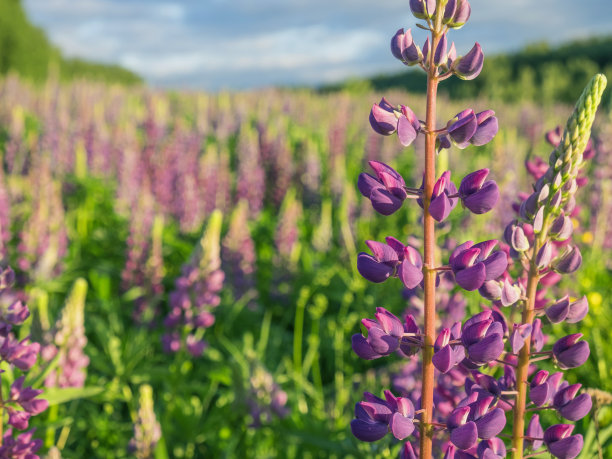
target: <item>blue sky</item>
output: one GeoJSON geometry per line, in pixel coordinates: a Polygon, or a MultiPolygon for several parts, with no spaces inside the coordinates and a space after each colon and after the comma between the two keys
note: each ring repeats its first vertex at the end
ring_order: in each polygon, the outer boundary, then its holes
{"type": "MultiPolygon", "coordinates": [[[[44,29],[50,38],[66,55],[122,65],[138,73],[154,86],[213,90],[251,88],[274,85],[315,84],[337,81],[350,77],[398,71],[403,67],[389,53],[389,39],[399,27],[414,27],[415,19],[410,15],[407,0],[36,0],[23,0],[31,20],[44,29]]],[[[476,40],[480,42],[486,54],[518,49],[531,42],[545,40],[552,43],[599,34],[612,34],[612,0],[471,0],[472,16],[466,27],[449,35],[457,44],[459,54],[466,53],[476,40]]],[[[425,37],[423,30],[414,33],[422,41],[425,37]]]]}

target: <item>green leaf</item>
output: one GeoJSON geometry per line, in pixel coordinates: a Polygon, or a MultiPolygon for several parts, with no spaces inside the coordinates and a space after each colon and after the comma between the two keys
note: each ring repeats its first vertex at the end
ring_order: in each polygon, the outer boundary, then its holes
{"type": "Polygon", "coordinates": [[[101,387],[91,386],[92,387],[74,388],[50,388],[45,390],[41,397],[47,400],[50,406],[65,403],[73,400],[92,397],[103,392],[105,388],[101,387]]]}

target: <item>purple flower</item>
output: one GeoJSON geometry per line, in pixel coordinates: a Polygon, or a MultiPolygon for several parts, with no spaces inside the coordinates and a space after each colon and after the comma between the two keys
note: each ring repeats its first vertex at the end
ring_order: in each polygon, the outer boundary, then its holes
{"type": "Polygon", "coordinates": [[[497,243],[496,239],[475,244],[470,240],[458,246],[450,256],[449,263],[455,275],[456,282],[465,290],[472,291],[481,287],[485,281],[497,279],[506,269],[508,263],[506,254],[501,251],[491,252],[497,243]]]}
{"type": "Polygon", "coordinates": [[[478,437],[478,429],[476,425],[473,421],[468,421],[470,410],[470,406],[462,406],[454,410],[449,416],[446,422],[448,430],[450,431],[450,441],[461,450],[466,450],[476,445],[478,437]]]}
{"type": "Polygon", "coordinates": [[[420,254],[413,248],[409,246],[405,246],[397,240],[388,236],[386,240],[390,245],[374,241],[365,241],[373,254],[373,256],[363,252],[358,255],[357,266],[359,272],[363,277],[372,282],[379,283],[383,282],[391,276],[397,275],[402,281],[407,288],[415,288],[422,280],[423,276],[422,271],[422,260],[420,254]]]}
{"type": "Polygon", "coordinates": [[[358,181],[358,187],[362,195],[370,199],[375,210],[383,215],[390,215],[396,211],[401,207],[403,202],[407,197],[404,180],[400,174],[388,165],[377,161],[370,161],[369,164],[376,173],[377,178],[365,173],[360,174],[358,181]]]}
{"type": "Polygon", "coordinates": [[[536,406],[540,407],[546,404],[551,398],[553,394],[553,389],[547,380],[549,374],[546,370],[541,370],[534,375],[530,383],[529,398],[536,406]]]}
{"type": "Polygon", "coordinates": [[[473,172],[464,177],[461,182],[458,193],[463,205],[476,214],[482,214],[491,210],[495,205],[499,198],[499,188],[494,180],[485,181],[489,173],[489,169],[481,169],[481,170],[473,172]]]}
{"type": "Polygon", "coordinates": [[[420,339],[416,337],[403,337],[404,333],[418,334],[419,330],[412,316],[407,316],[405,327],[402,323],[401,320],[384,308],[378,307],[375,316],[376,320],[368,319],[363,319],[362,323],[368,332],[367,338],[360,334],[353,335],[352,340],[352,347],[355,353],[360,357],[367,360],[375,359],[392,353],[399,348],[409,355],[415,352],[411,346],[418,345],[420,339]]]}
{"type": "Polygon", "coordinates": [[[581,387],[581,384],[572,384],[558,391],[555,395],[553,400],[553,404],[561,416],[571,421],[576,421],[581,419],[589,413],[592,407],[592,400],[590,395],[585,393],[575,396],[581,387]]]}
{"type": "Polygon", "coordinates": [[[504,333],[502,323],[493,320],[491,310],[486,310],[470,318],[464,325],[461,340],[465,347],[468,359],[476,365],[483,365],[498,358],[503,351],[504,347],[503,337],[504,333]]]}
{"type": "Polygon", "coordinates": [[[581,332],[563,337],[556,342],[553,347],[553,356],[558,366],[562,369],[566,369],[579,367],[588,359],[590,352],[588,342],[584,341],[579,341],[582,336],[581,332]]]}
{"type": "Polygon", "coordinates": [[[351,430],[354,436],[363,441],[370,442],[376,441],[384,437],[387,433],[390,430],[397,439],[402,440],[411,434],[414,429],[414,408],[410,400],[402,397],[395,397],[390,391],[385,391],[385,395],[386,401],[367,392],[363,394],[366,401],[357,403],[355,407],[355,418],[351,422],[351,430]]]}
{"type": "Polygon", "coordinates": [[[383,97],[379,104],[374,104],[371,110],[369,119],[371,125],[375,132],[385,136],[393,134],[397,130],[398,116],[396,116],[396,112],[392,105],[383,97]]]}
{"type": "Polygon", "coordinates": [[[478,128],[478,122],[475,114],[472,109],[466,109],[458,114],[447,123],[447,132],[453,142],[458,148],[463,149],[467,147],[470,143],[470,140],[476,132],[478,128]]]}
{"type": "Polygon", "coordinates": [[[494,436],[493,438],[486,440],[481,441],[478,446],[477,452],[479,458],[486,459],[502,459],[506,458],[506,448],[504,442],[500,439],[494,436]]]}
{"type": "Polygon", "coordinates": [[[457,327],[453,327],[455,333],[449,328],[443,329],[438,336],[434,345],[434,354],[432,360],[435,367],[442,373],[448,373],[454,366],[465,358],[465,353],[462,346],[453,346],[449,343],[451,339],[460,339],[460,322],[457,327]]]}
{"type": "Polygon", "coordinates": [[[411,66],[419,63],[423,61],[423,55],[419,47],[415,43],[412,37],[411,31],[409,28],[405,33],[403,29],[399,29],[391,40],[391,51],[394,56],[405,64],[411,66]]]}
{"type": "Polygon", "coordinates": [[[582,320],[588,312],[588,301],[585,295],[579,300],[570,303],[569,296],[566,296],[546,309],[546,315],[551,323],[559,323],[565,321],[569,323],[576,323],[582,320]]]}
{"type": "Polygon", "coordinates": [[[571,435],[574,428],[574,425],[561,424],[550,426],[545,432],[543,439],[550,453],[558,459],[574,459],[581,452],[583,444],[583,438],[581,434],[571,435]]]}

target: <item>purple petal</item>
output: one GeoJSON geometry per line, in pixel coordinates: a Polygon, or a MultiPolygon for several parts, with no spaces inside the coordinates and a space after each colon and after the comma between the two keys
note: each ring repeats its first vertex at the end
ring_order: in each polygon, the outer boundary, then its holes
{"type": "Polygon", "coordinates": [[[483,67],[484,59],[484,54],[479,43],[475,43],[474,47],[464,56],[454,62],[455,74],[460,78],[466,80],[471,80],[477,77],[480,73],[483,67]]]}
{"type": "Polygon", "coordinates": [[[438,196],[432,199],[429,208],[429,213],[436,221],[441,222],[447,218],[450,213],[452,209],[452,205],[449,199],[445,193],[443,193],[438,196]]]}
{"type": "Polygon", "coordinates": [[[357,185],[359,190],[363,196],[369,198],[371,193],[374,188],[378,188],[382,187],[382,183],[378,180],[369,174],[365,173],[361,173],[359,176],[357,185]]]}
{"type": "Polygon", "coordinates": [[[585,417],[590,411],[592,407],[592,400],[590,394],[583,393],[559,409],[559,413],[566,419],[573,421],[577,421],[585,417]]]}
{"type": "Polygon", "coordinates": [[[458,191],[459,191],[460,196],[468,196],[474,193],[480,189],[483,185],[489,173],[489,169],[485,168],[480,170],[475,171],[465,176],[462,180],[458,191]]]}
{"type": "Polygon", "coordinates": [[[412,420],[402,415],[396,411],[391,418],[389,425],[390,430],[397,440],[402,440],[409,436],[414,430],[414,424],[412,420]]]}
{"type": "Polygon", "coordinates": [[[554,456],[559,459],[573,459],[579,455],[582,450],[583,444],[583,438],[581,434],[577,434],[547,445],[550,453],[554,456]]]}
{"type": "Polygon", "coordinates": [[[484,440],[487,440],[494,437],[502,431],[506,423],[506,417],[504,411],[500,408],[496,408],[491,411],[476,421],[475,420],[478,432],[478,437],[484,440]]]}
{"type": "Polygon", "coordinates": [[[398,123],[397,127],[398,137],[401,144],[405,147],[409,146],[413,142],[417,136],[417,132],[412,124],[405,116],[401,116],[398,123]]]}
{"type": "Polygon", "coordinates": [[[499,198],[499,190],[495,181],[487,181],[480,190],[473,194],[462,200],[463,204],[472,212],[476,214],[483,214],[494,208],[499,198]]]}
{"type": "MultiPolygon", "coordinates": [[[[528,425],[526,432],[526,436],[534,438],[542,438],[544,434],[542,427],[539,420],[539,415],[534,414],[531,419],[528,425]]],[[[532,444],[532,449],[537,450],[542,446],[543,442],[542,440],[524,440],[532,444]]]]}
{"type": "Polygon", "coordinates": [[[564,321],[567,317],[570,311],[570,303],[568,297],[566,296],[546,309],[546,315],[551,323],[559,323],[564,321]]]}
{"type": "Polygon", "coordinates": [[[576,323],[580,321],[585,317],[588,312],[588,301],[585,295],[582,298],[570,304],[570,310],[567,316],[566,321],[568,323],[576,323]]]}
{"type": "Polygon", "coordinates": [[[368,247],[371,251],[374,256],[379,262],[384,263],[388,263],[391,265],[395,265],[399,260],[397,252],[392,248],[386,244],[377,241],[367,240],[365,242],[368,247]]]}
{"type": "Polygon", "coordinates": [[[589,358],[590,351],[588,342],[584,341],[580,341],[566,350],[562,352],[554,354],[558,364],[561,369],[575,368],[581,366],[589,358]]]}
{"type": "Polygon", "coordinates": [[[394,195],[387,190],[382,188],[374,188],[371,193],[370,198],[373,208],[379,213],[386,216],[390,215],[400,209],[403,203],[403,200],[394,195]]]}
{"type": "Polygon", "coordinates": [[[460,271],[455,274],[455,278],[458,285],[468,291],[472,291],[477,289],[483,284],[486,279],[487,275],[487,271],[485,265],[482,263],[477,263],[476,265],[460,271]]]}
{"type": "Polygon", "coordinates": [[[464,148],[469,145],[469,141],[476,131],[477,129],[477,121],[473,110],[468,109],[458,114],[455,118],[456,119],[448,128],[448,134],[455,144],[460,148],[464,148]]]}
{"type": "Polygon", "coordinates": [[[371,442],[382,439],[388,433],[388,427],[386,424],[378,422],[367,422],[360,419],[353,419],[351,422],[351,431],[355,437],[362,441],[371,442]]]}
{"type": "Polygon", "coordinates": [[[497,133],[499,128],[498,125],[498,121],[495,116],[491,116],[482,121],[477,114],[478,122],[478,127],[475,133],[470,140],[473,145],[478,146],[485,145],[493,139],[497,133]]]}
{"type": "Polygon", "coordinates": [[[358,255],[357,266],[358,272],[366,279],[375,283],[380,283],[386,281],[393,271],[393,268],[383,263],[378,262],[374,257],[366,253],[362,252],[358,255]]]}
{"type": "Polygon", "coordinates": [[[447,57],[447,37],[446,33],[444,33],[438,43],[434,56],[434,64],[437,65],[445,64],[447,57]]]}
{"type": "Polygon", "coordinates": [[[446,345],[441,349],[433,355],[432,361],[435,367],[442,373],[447,373],[450,369],[454,367],[455,363],[454,353],[453,352],[450,345],[446,345]]]}
{"type": "Polygon", "coordinates": [[[382,135],[391,135],[397,128],[398,120],[393,111],[386,110],[377,104],[373,104],[369,118],[370,123],[374,131],[382,135]]]}
{"type": "Polygon", "coordinates": [[[387,334],[381,329],[376,327],[372,327],[368,332],[367,342],[370,344],[374,352],[383,355],[388,355],[398,349],[399,345],[399,341],[398,337],[394,337],[387,334]]]}
{"type": "Polygon", "coordinates": [[[478,437],[478,430],[476,424],[471,421],[463,425],[452,430],[450,437],[451,442],[461,450],[466,450],[472,447],[476,444],[478,437]]]}
{"type": "Polygon", "coordinates": [[[508,263],[507,256],[505,252],[501,251],[497,251],[492,254],[485,260],[483,262],[486,268],[486,275],[485,280],[492,280],[496,279],[502,275],[505,271],[507,267],[508,263]]]}
{"type": "Polygon", "coordinates": [[[353,351],[361,358],[367,360],[371,360],[376,359],[382,356],[373,350],[371,345],[369,344],[364,336],[360,334],[353,334],[351,341],[353,351]]]}
{"type": "Polygon", "coordinates": [[[382,307],[377,307],[375,317],[382,327],[383,330],[388,334],[392,336],[399,337],[403,334],[404,330],[403,324],[400,319],[386,309],[382,307]]]}
{"type": "Polygon", "coordinates": [[[529,395],[530,400],[538,407],[543,406],[550,399],[552,395],[552,391],[550,385],[546,381],[534,387],[530,388],[529,395]]]}
{"type": "Polygon", "coordinates": [[[398,269],[398,275],[403,284],[409,289],[413,289],[419,285],[423,279],[423,275],[422,270],[413,265],[409,260],[404,260],[400,265],[398,269]]]}
{"type": "Polygon", "coordinates": [[[467,352],[470,359],[477,363],[485,364],[498,358],[502,354],[504,347],[504,343],[501,335],[497,334],[493,334],[486,337],[478,343],[473,344],[467,348],[467,352]]]}

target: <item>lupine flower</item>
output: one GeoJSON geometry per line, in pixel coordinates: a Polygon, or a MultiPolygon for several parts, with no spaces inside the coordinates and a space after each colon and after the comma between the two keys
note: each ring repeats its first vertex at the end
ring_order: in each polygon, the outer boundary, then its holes
{"type": "Polygon", "coordinates": [[[412,316],[407,316],[405,324],[402,324],[401,320],[384,308],[378,307],[375,316],[376,320],[367,319],[363,319],[362,323],[368,332],[367,338],[361,334],[354,334],[352,338],[352,347],[355,353],[360,357],[367,360],[375,359],[392,353],[399,349],[408,355],[413,354],[418,348],[420,340],[417,336],[420,332],[412,316]],[[404,333],[415,335],[411,337],[404,337],[404,333]]]}
{"type": "Polygon", "coordinates": [[[87,282],[80,277],[75,283],[68,297],[60,318],[57,322],[55,333],[53,337],[53,342],[49,344],[45,350],[45,356],[48,360],[57,356],[58,364],[57,368],[49,373],[45,381],[46,387],[83,387],[86,377],[86,368],[89,363],[89,358],[84,352],[84,348],[87,342],[84,326],[84,310],[87,291],[87,282]]]}
{"type": "Polygon", "coordinates": [[[443,21],[449,28],[460,29],[468,20],[471,13],[471,7],[468,0],[449,0],[445,9],[443,21]]]}
{"type": "Polygon", "coordinates": [[[402,440],[411,434],[414,429],[414,407],[408,399],[401,397],[396,397],[389,391],[385,391],[385,400],[375,396],[367,392],[363,394],[366,401],[357,403],[355,407],[355,418],[351,422],[351,429],[354,435],[360,440],[369,442],[376,441],[382,438],[390,431],[398,440],[402,440]]]}
{"type": "Polygon", "coordinates": [[[588,301],[585,295],[579,300],[570,303],[569,296],[566,296],[546,309],[546,315],[552,323],[559,323],[565,321],[568,323],[576,323],[582,320],[588,312],[588,301]]]}
{"type": "Polygon", "coordinates": [[[176,329],[186,331],[185,339],[189,338],[189,345],[187,350],[192,353],[197,350],[203,351],[206,347],[196,335],[213,325],[215,320],[213,310],[220,302],[219,292],[223,285],[224,273],[221,269],[220,250],[220,237],[222,221],[222,215],[220,211],[216,211],[211,215],[206,229],[189,263],[183,265],[180,276],[175,280],[175,290],[169,294],[170,310],[164,321],[167,331],[162,337],[162,344],[165,352],[176,352],[182,348],[181,337],[176,329]]]}
{"type": "Polygon", "coordinates": [[[370,161],[369,164],[376,173],[377,178],[365,173],[360,174],[358,182],[358,187],[362,195],[370,199],[375,210],[383,215],[390,215],[396,211],[401,207],[403,202],[408,196],[405,190],[405,182],[401,175],[389,166],[383,163],[375,161],[370,161]]]}
{"type": "Polygon", "coordinates": [[[553,355],[559,367],[563,369],[575,368],[582,365],[588,358],[590,353],[589,345],[587,341],[579,341],[582,336],[581,332],[576,334],[569,335],[558,340],[553,347],[553,355]]]}
{"type": "Polygon", "coordinates": [[[409,246],[405,246],[395,238],[387,237],[386,240],[388,244],[381,243],[376,241],[365,241],[373,255],[362,252],[358,255],[357,264],[358,270],[363,277],[372,282],[379,283],[383,282],[393,275],[399,277],[407,288],[414,288],[422,281],[423,275],[421,270],[422,266],[422,260],[419,252],[409,246]]]}
{"type": "Polygon", "coordinates": [[[411,30],[409,28],[405,33],[403,29],[399,29],[391,40],[391,51],[394,56],[405,64],[410,66],[415,65],[423,61],[423,54],[412,38],[411,30]]]}
{"type": "Polygon", "coordinates": [[[499,357],[503,351],[504,346],[503,339],[504,331],[501,323],[493,319],[491,310],[487,310],[472,317],[464,324],[461,336],[462,342],[466,349],[467,359],[477,365],[483,365],[499,357]]]}
{"type": "Polygon", "coordinates": [[[431,18],[436,10],[436,0],[410,0],[409,4],[412,12],[415,17],[421,19],[431,18]]]}
{"type": "Polygon", "coordinates": [[[526,436],[533,438],[533,440],[527,438],[524,442],[531,445],[532,449],[537,450],[542,446],[543,442],[542,440],[537,440],[543,438],[544,432],[539,420],[539,414],[534,414],[531,419],[526,430],[526,436]]]}
{"type": "Polygon", "coordinates": [[[151,386],[145,384],[139,387],[139,405],[137,419],[134,425],[134,436],[130,441],[128,447],[129,452],[139,459],[149,459],[153,458],[156,446],[161,437],[161,428],[154,411],[153,392],[151,386]]]}
{"type": "Polygon", "coordinates": [[[574,428],[574,425],[558,424],[548,428],[544,433],[543,439],[550,453],[558,459],[573,459],[579,455],[583,445],[583,438],[581,434],[571,435],[574,428]]]}
{"type": "Polygon", "coordinates": [[[249,380],[250,386],[249,386],[247,403],[250,408],[250,413],[253,419],[252,427],[257,427],[271,422],[274,416],[280,418],[284,418],[289,412],[287,405],[287,394],[274,380],[273,376],[262,366],[254,361],[251,366],[251,375],[249,380]]]}
{"type": "Polygon", "coordinates": [[[576,396],[581,387],[581,384],[572,384],[561,389],[554,395],[553,404],[561,416],[571,421],[576,421],[581,419],[589,413],[592,407],[592,400],[590,394],[584,393],[576,396]]]}
{"type": "Polygon", "coordinates": [[[457,194],[457,190],[456,187],[450,178],[450,171],[445,171],[434,185],[430,201],[429,212],[436,221],[441,222],[445,220],[457,204],[457,198],[451,197],[457,194]]]}
{"type": "Polygon", "coordinates": [[[454,273],[457,283],[463,288],[469,291],[475,290],[481,287],[485,281],[493,280],[502,275],[508,264],[506,255],[501,251],[491,252],[497,243],[496,239],[475,244],[471,241],[467,241],[456,248],[450,256],[449,263],[454,273]]]}
{"type": "Polygon", "coordinates": [[[379,104],[374,104],[370,113],[370,123],[373,129],[378,133],[382,135],[390,135],[397,132],[400,143],[404,146],[408,146],[413,142],[421,128],[420,122],[416,116],[409,107],[402,105],[396,110],[390,103],[383,98],[379,104]]]}
{"type": "Polygon", "coordinates": [[[255,256],[255,251],[254,242],[251,236],[248,225],[248,205],[246,201],[240,201],[233,212],[230,222],[229,230],[223,240],[222,253],[223,251],[223,264],[235,293],[235,297],[239,298],[254,287],[255,256]]]}
{"type": "Polygon", "coordinates": [[[495,205],[499,198],[499,188],[494,180],[485,181],[489,173],[489,169],[483,169],[469,174],[462,179],[458,192],[463,205],[476,214],[482,214],[491,210],[495,205]]]}

